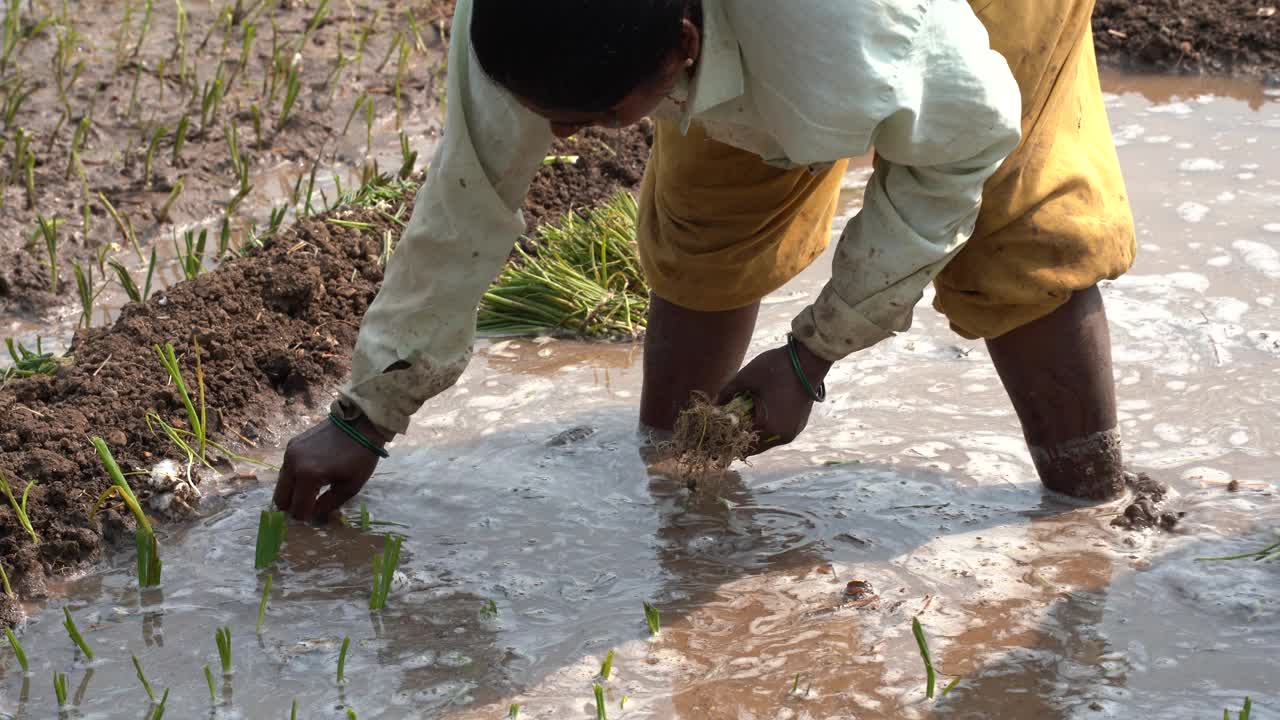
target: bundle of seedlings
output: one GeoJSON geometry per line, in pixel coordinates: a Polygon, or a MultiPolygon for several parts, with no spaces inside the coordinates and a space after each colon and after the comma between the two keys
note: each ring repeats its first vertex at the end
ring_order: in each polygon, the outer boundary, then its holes
{"type": "Polygon", "coordinates": [[[676,421],[672,438],[663,447],[675,460],[677,471],[693,489],[702,479],[725,472],[735,460],[745,459],[757,436],[753,428],[753,402],[749,395],[738,395],[724,405],[715,405],[707,395],[696,393],[690,405],[681,412],[676,421]]]}
{"type": "Polygon", "coordinates": [[[478,310],[477,331],[492,336],[555,334],[598,339],[636,339],[643,333],[648,307],[649,289],[641,273],[635,241],[636,200],[625,190],[583,217],[570,212],[559,226],[540,226],[536,254],[530,254],[517,244],[515,261],[508,264],[483,299],[478,310]]]}

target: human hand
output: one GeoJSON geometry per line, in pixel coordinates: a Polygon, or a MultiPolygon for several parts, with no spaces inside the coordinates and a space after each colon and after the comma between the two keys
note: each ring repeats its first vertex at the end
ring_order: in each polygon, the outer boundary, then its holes
{"type": "MultiPolygon", "coordinates": [[[[757,439],[747,453],[752,455],[792,442],[806,426],[814,401],[796,373],[788,347],[784,346],[762,353],[745,366],[717,396],[716,404],[724,404],[737,395],[745,394],[751,397],[753,404],[752,418],[757,439]]],[[[811,387],[818,388],[822,383],[832,363],[815,355],[798,341],[796,347],[800,365],[811,387]]]]}
{"type": "MultiPolygon", "coordinates": [[[[371,477],[379,459],[377,455],[358,443],[327,418],[289,441],[274,494],[274,504],[300,521],[323,520],[357,494],[371,477]]],[[[390,440],[368,419],[362,417],[350,423],[381,448],[390,440]]]]}

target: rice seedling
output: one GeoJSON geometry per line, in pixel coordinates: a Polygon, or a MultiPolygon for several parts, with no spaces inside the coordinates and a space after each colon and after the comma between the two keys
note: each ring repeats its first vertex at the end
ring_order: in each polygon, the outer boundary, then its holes
{"type": "Polygon", "coordinates": [[[198,235],[192,230],[184,231],[182,245],[180,246],[175,235],[174,242],[175,253],[179,263],[179,267],[185,280],[193,280],[199,276],[203,270],[204,256],[207,240],[207,229],[202,228],[198,235]]]}
{"type": "Polygon", "coordinates": [[[3,591],[5,596],[11,599],[15,599],[16,596],[12,589],[7,573],[4,569],[3,564],[0,564],[0,582],[2,582],[3,591]]]}
{"type": "Polygon", "coordinates": [[[356,115],[369,99],[368,92],[363,92],[357,99],[348,115],[341,132],[338,137],[344,137],[347,133],[353,120],[356,115]]]}
{"type": "Polygon", "coordinates": [[[229,626],[225,626],[216,630],[215,635],[215,640],[218,652],[223,675],[230,675],[232,671],[232,662],[231,635],[229,626]]]}
{"type": "Polygon", "coordinates": [[[629,696],[624,694],[620,699],[619,704],[619,710],[625,710],[625,705],[629,699],[629,696]]]}
{"type": "Polygon", "coordinates": [[[337,667],[337,684],[340,686],[345,683],[344,671],[346,658],[350,642],[350,637],[344,637],[341,647],[337,667]]]}
{"type": "Polygon", "coordinates": [[[58,244],[57,229],[58,219],[49,220],[37,213],[38,232],[44,241],[47,255],[50,274],[50,292],[57,294],[59,286],[59,267],[57,251],[58,244]]]}
{"type": "Polygon", "coordinates": [[[498,607],[495,600],[491,599],[487,599],[481,609],[480,616],[482,619],[490,621],[494,620],[498,617],[499,613],[498,607]]]}
{"type": "Polygon", "coordinates": [[[287,533],[287,521],[286,514],[282,511],[271,512],[265,510],[261,512],[255,551],[255,569],[264,569],[272,564],[277,559],[287,533]]]}
{"type": "Polygon", "coordinates": [[[393,55],[405,41],[401,32],[397,30],[394,34],[391,42],[382,61],[375,68],[375,73],[381,73],[388,62],[393,55]]]}
{"type": "Polygon", "coordinates": [[[290,720],[297,720],[297,701],[295,698],[292,702],[291,707],[290,720]]]}
{"type": "Polygon", "coordinates": [[[64,620],[63,625],[72,641],[88,660],[92,661],[95,657],[92,650],[85,641],[78,629],[70,613],[68,608],[64,606],[64,620]]]}
{"type": "Polygon", "coordinates": [[[646,623],[651,636],[656,636],[660,633],[661,625],[661,616],[659,610],[649,602],[645,601],[643,606],[646,623]]]}
{"type": "Polygon", "coordinates": [[[593,687],[596,705],[596,716],[597,720],[607,720],[607,716],[606,705],[604,695],[604,687],[596,682],[593,687]]]}
{"type": "Polygon", "coordinates": [[[167,83],[167,70],[168,58],[162,58],[157,62],[157,66],[154,74],[159,81],[157,105],[164,105],[164,99],[167,83]]]}
{"type": "Polygon", "coordinates": [[[113,259],[107,262],[116,274],[119,283],[131,302],[145,302],[149,296],[152,280],[157,258],[154,246],[151,252],[151,257],[145,279],[144,287],[140,290],[134,281],[128,269],[123,265],[113,259]]]}
{"type": "Polygon", "coordinates": [[[137,577],[141,588],[158,586],[161,580],[162,568],[157,539],[149,521],[105,442],[100,437],[92,437],[91,441],[113,484],[98,499],[90,516],[97,513],[105,502],[115,495],[119,496],[134,517],[138,526],[135,532],[135,548],[137,552],[137,577]]]}
{"type": "Polygon", "coordinates": [[[192,399],[182,375],[172,343],[166,343],[163,347],[156,345],[155,350],[175,387],[186,413],[190,429],[186,431],[181,431],[160,421],[168,436],[172,439],[188,454],[189,466],[196,459],[207,465],[206,452],[208,446],[206,418],[205,393],[199,343],[193,339],[194,352],[196,361],[196,376],[199,410],[192,399]],[[196,441],[196,447],[192,448],[186,440],[188,436],[196,441]]]}
{"type": "Polygon", "coordinates": [[[1196,562],[1234,561],[1238,560],[1251,559],[1257,561],[1268,562],[1276,560],[1280,560],[1280,541],[1260,550],[1236,555],[1217,557],[1196,558],[1196,562]]]}
{"type": "Polygon", "coordinates": [[[348,707],[346,709],[346,714],[347,720],[358,720],[356,711],[352,708],[348,707]]]}
{"type": "Polygon", "coordinates": [[[402,90],[404,78],[407,72],[412,47],[406,42],[402,42],[401,44],[393,90],[394,92],[395,106],[396,126],[397,130],[402,129],[402,90]]]}
{"type": "Polygon", "coordinates": [[[152,134],[144,157],[144,177],[143,182],[144,186],[150,187],[151,181],[153,158],[161,140],[166,133],[165,128],[162,126],[156,128],[152,134]]]}
{"type": "Polygon", "coordinates": [[[98,197],[100,202],[117,227],[122,237],[123,241],[130,243],[135,250],[140,261],[145,259],[142,252],[131,222],[127,217],[120,214],[103,193],[99,192],[98,197]]]}
{"type": "Polygon", "coordinates": [[[316,158],[313,162],[308,178],[307,189],[305,199],[305,204],[303,213],[304,217],[309,216],[313,213],[312,201],[315,184],[315,179],[318,168],[319,159],[322,153],[318,153],[316,158]]]}
{"type": "Polygon", "coordinates": [[[539,227],[539,251],[535,256],[517,246],[518,261],[507,265],[482,300],[477,319],[478,330],[489,335],[515,335],[568,334],[598,338],[637,337],[643,330],[650,296],[639,266],[634,237],[636,202],[625,190],[583,218],[570,213],[558,227],[546,226],[539,227]]]}
{"type": "Polygon", "coordinates": [[[59,708],[66,707],[67,703],[67,679],[66,674],[55,671],[53,674],[53,682],[57,703],[59,708]]]}
{"type": "Polygon", "coordinates": [[[166,707],[169,694],[169,689],[166,689],[160,701],[156,706],[153,713],[148,720],[162,720],[166,707]]]}
{"type": "Polygon", "coordinates": [[[27,152],[25,156],[23,169],[24,173],[24,185],[26,202],[25,206],[27,210],[33,210],[36,206],[35,163],[35,154],[28,148],[27,152]]]}
{"type": "Polygon", "coordinates": [[[135,69],[134,76],[131,88],[130,99],[126,111],[126,118],[132,118],[138,115],[140,108],[138,100],[138,90],[143,67],[141,64],[136,64],[135,69]]]}
{"type": "Polygon", "coordinates": [[[172,163],[176,166],[181,163],[181,154],[184,149],[190,125],[190,115],[184,114],[180,120],[173,136],[173,142],[172,163]]]}
{"type": "Polygon", "coordinates": [[[338,86],[338,82],[346,68],[351,64],[353,58],[345,55],[342,39],[342,34],[339,30],[337,40],[337,51],[334,66],[327,76],[322,87],[330,91],[329,101],[333,102],[338,86]]]}
{"type": "Polygon", "coordinates": [[[156,215],[157,222],[161,223],[168,222],[170,218],[170,213],[174,204],[181,195],[184,187],[185,178],[179,178],[161,207],[157,210],[156,215]]]}
{"type": "Polygon", "coordinates": [[[22,35],[20,12],[20,0],[8,0],[4,15],[3,37],[0,41],[0,76],[4,75],[17,44],[22,35]]]}
{"type": "Polygon", "coordinates": [[[200,104],[201,112],[200,118],[201,122],[199,131],[202,136],[207,132],[210,124],[216,120],[217,114],[225,89],[221,62],[213,79],[206,82],[202,91],[200,104]]]}
{"type": "Polygon", "coordinates": [[[34,375],[53,375],[57,373],[61,366],[52,352],[44,352],[41,347],[42,343],[41,337],[37,337],[36,349],[32,351],[19,342],[15,342],[12,338],[6,338],[5,342],[12,361],[12,366],[0,371],[0,379],[7,380],[12,377],[30,377],[34,375]]]}
{"type": "Polygon", "coordinates": [[[217,700],[215,684],[212,672],[210,667],[207,663],[203,668],[209,691],[212,706],[216,707],[218,704],[217,700]]]}
{"type": "Polygon", "coordinates": [[[225,133],[228,146],[233,170],[238,180],[240,189],[243,193],[249,186],[249,167],[247,162],[240,151],[237,127],[234,122],[226,126],[225,133]]]}
{"type": "MultiPolygon", "coordinates": [[[[929,700],[934,698],[937,672],[933,663],[926,638],[918,617],[913,617],[912,624],[912,631],[917,643],[926,670],[926,696],[929,700]]],[[[961,678],[955,677],[942,691],[939,697],[944,697],[957,685],[961,678]]]]}
{"type": "Polygon", "coordinates": [[[307,25],[300,39],[295,52],[299,54],[303,53],[307,43],[314,32],[327,17],[329,10],[329,0],[321,0],[307,25]]]}
{"type": "Polygon", "coordinates": [[[264,142],[262,113],[257,103],[253,103],[250,108],[251,121],[255,136],[255,147],[260,149],[265,146],[264,142]]]}
{"type": "Polygon", "coordinates": [[[368,39],[374,28],[381,18],[382,8],[376,8],[374,13],[366,24],[362,28],[358,36],[354,62],[356,63],[358,69],[362,68],[364,53],[368,43],[368,39]]]}
{"type": "Polygon", "coordinates": [[[411,7],[406,9],[406,13],[410,30],[415,40],[415,45],[420,53],[426,54],[427,49],[414,13],[411,7]]]}
{"type": "Polygon", "coordinates": [[[29,97],[38,89],[38,85],[32,85],[28,88],[26,79],[18,74],[10,81],[5,82],[10,86],[6,88],[6,97],[2,107],[4,127],[7,130],[12,128],[18,114],[29,97]]]}
{"type": "Polygon", "coordinates": [[[676,460],[677,469],[692,489],[701,479],[724,472],[736,459],[744,459],[756,438],[752,422],[754,403],[748,395],[737,396],[724,405],[717,405],[704,395],[694,395],[691,403],[678,415],[671,440],[664,445],[676,460]]]}
{"type": "Polygon", "coordinates": [[[83,267],[78,263],[73,263],[73,271],[76,282],[78,299],[80,300],[82,310],[79,324],[86,328],[92,327],[92,320],[93,308],[96,300],[106,286],[94,290],[93,266],[83,267]]]}
{"type": "Polygon", "coordinates": [[[398,566],[402,537],[387,535],[385,538],[384,551],[373,558],[373,576],[372,591],[369,606],[371,610],[380,610],[384,609],[391,590],[393,579],[398,566]]]}
{"type": "Polygon", "coordinates": [[[28,660],[24,649],[13,632],[12,629],[6,626],[4,631],[18,663],[25,675],[30,672],[28,660]]]}
{"type": "Polygon", "coordinates": [[[409,139],[406,133],[402,131],[399,134],[402,163],[398,175],[400,179],[405,180],[409,178],[413,173],[418,155],[417,150],[411,150],[409,139]]]}
{"type": "Polygon", "coordinates": [[[519,716],[521,710],[521,706],[513,702],[509,707],[508,720],[517,720],[519,716]]]}
{"type": "Polygon", "coordinates": [[[152,0],[145,0],[144,5],[143,18],[136,44],[132,52],[133,58],[139,55],[142,46],[150,29],[151,25],[153,6],[152,0]]]}
{"type": "Polygon", "coordinates": [[[295,66],[290,69],[287,77],[285,94],[280,114],[274,127],[278,131],[282,129],[288,121],[301,88],[301,82],[299,68],[295,66]]]}
{"type": "Polygon", "coordinates": [[[69,160],[64,176],[64,180],[69,180],[74,170],[79,170],[80,176],[84,174],[80,156],[82,145],[92,125],[92,119],[87,115],[80,120],[73,135],[69,151],[69,160]]]}
{"type": "Polygon", "coordinates": [[[602,664],[600,672],[600,676],[604,681],[608,681],[611,674],[614,655],[614,650],[610,648],[602,664]]]}
{"type": "Polygon", "coordinates": [[[240,53],[236,77],[248,67],[249,57],[253,49],[257,33],[257,25],[253,23],[245,23],[243,29],[240,53]]]}
{"type": "Polygon", "coordinates": [[[15,497],[6,476],[0,471],[0,492],[4,493],[14,511],[19,523],[29,536],[34,544],[39,544],[40,539],[31,522],[28,512],[28,500],[30,491],[37,481],[30,481],[24,489],[20,503],[15,497]]]}
{"type": "Polygon", "coordinates": [[[131,656],[137,677],[142,686],[152,703],[156,703],[156,696],[152,687],[145,675],[139,660],[135,654],[131,656]]]}
{"type": "Polygon", "coordinates": [[[271,22],[272,31],[271,50],[271,59],[267,70],[263,74],[263,82],[260,94],[266,97],[266,102],[268,106],[275,102],[277,79],[284,62],[282,55],[283,50],[279,38],[279,30],[274,18],[271,22]]]}
{"type": "Polygon", "coordinates": [[[256,632],[259,636],[262,634],[267,606],[272,583],[273,576],[269,574],[266,577],[260,601],[257,619],[256,632]]]}

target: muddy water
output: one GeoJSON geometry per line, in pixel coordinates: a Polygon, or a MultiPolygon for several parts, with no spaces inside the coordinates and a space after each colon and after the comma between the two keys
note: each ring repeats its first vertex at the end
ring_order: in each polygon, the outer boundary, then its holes
{"type": "MultiPolygon", "coordinates": [[[[1077,506],[1040,491],[1011,411],[981,344],[958,340],[925,302],[911,331],[835,367],[830,395],[799,442],[760,459],[697,498],[645,460],[635,430],[640,350],[524,340],[487,345],[458,387],[423,411],[363,495],[372,517],[406,536],[401,578],[385,612],[366,610],[371,559],[382,538],[352,529],[292,527],[260,639],[253,637],[261,579],[250,570],[257,511],[269,500],[270,483],[225,484],[200,521],[166,536],[164,591],[139,595],[131,581],[131,550],[100,573],[65,584],[66,599],[36,609],[22,636],[33,665],[27,685],[6,654],[0,708],[26,718],[53,716],[52,670],[66,671],[82,718],[143,717],[146,704],[127,657],[137,653],[157,687],[173,687],[168,717],[286,718],[291,698],[299,698],[301,718],[343,717],[348,704],[363,718],[500,718],[517,702],[523,719],[594,717],[591,683],[607,650],[617,650],[606,689],[610,718],[1214,718],[1251,694],[1259,718],[1280,708],[1280,574],[1254,562],[1197,564],[1196,557],[1244,552],[1279,540],[1280,506],[1275,489],[1280,357],[1280,169],[1280,103],[1251,86],[1192,86],[1112,78],[1111,114],[1140,226],[1140,259],[1132,274],[1105,289],[1113,328],[1122,422],[1131,462],[1175,487],[1174,509],[1189,513],[1176,534],[1123,534],[1108,526],[1120,506],[1077,506]],[[910,622],[919,615],[941,674],[962,679],[945,700],[928,701],[910,622]],[[200,668],[217,664],[213,628],[232,626],[235,673],[219,686],[215,713],[200,668]],[[100,659],[78,663],[59,621],[65,601],[100,659]],[[872,582],[880,601],[864,607],[841,607],[843,586],[854,578],[872,582]],[[662,634],[648,639],[641,601],[662,608],[662,634]],[[342,637],[353,639],[343,687],[334,678],[342,637]]],[[[753,351],[778,344],[790,318],[819,290],[827,269],[819,264],[766,301],[753,351]]],[[[851,172],[849,214],[866,170],[851,172]]]]}

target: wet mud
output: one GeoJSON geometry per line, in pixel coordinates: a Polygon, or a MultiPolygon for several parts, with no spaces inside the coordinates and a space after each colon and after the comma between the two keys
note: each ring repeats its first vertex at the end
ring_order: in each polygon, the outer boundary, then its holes
{"type": "Polygon", "coordinates": [[[1257,76],[1270,84],[1280,85],[1280,18],[1275,3],[1246,0],[1198,0],[1191,2],[1180,0],[1100,0],[1094,9],[1093,27],[1099,59],[1104,64],[1134,70],[1188,74],[1237,74],[1257,76]]]}

